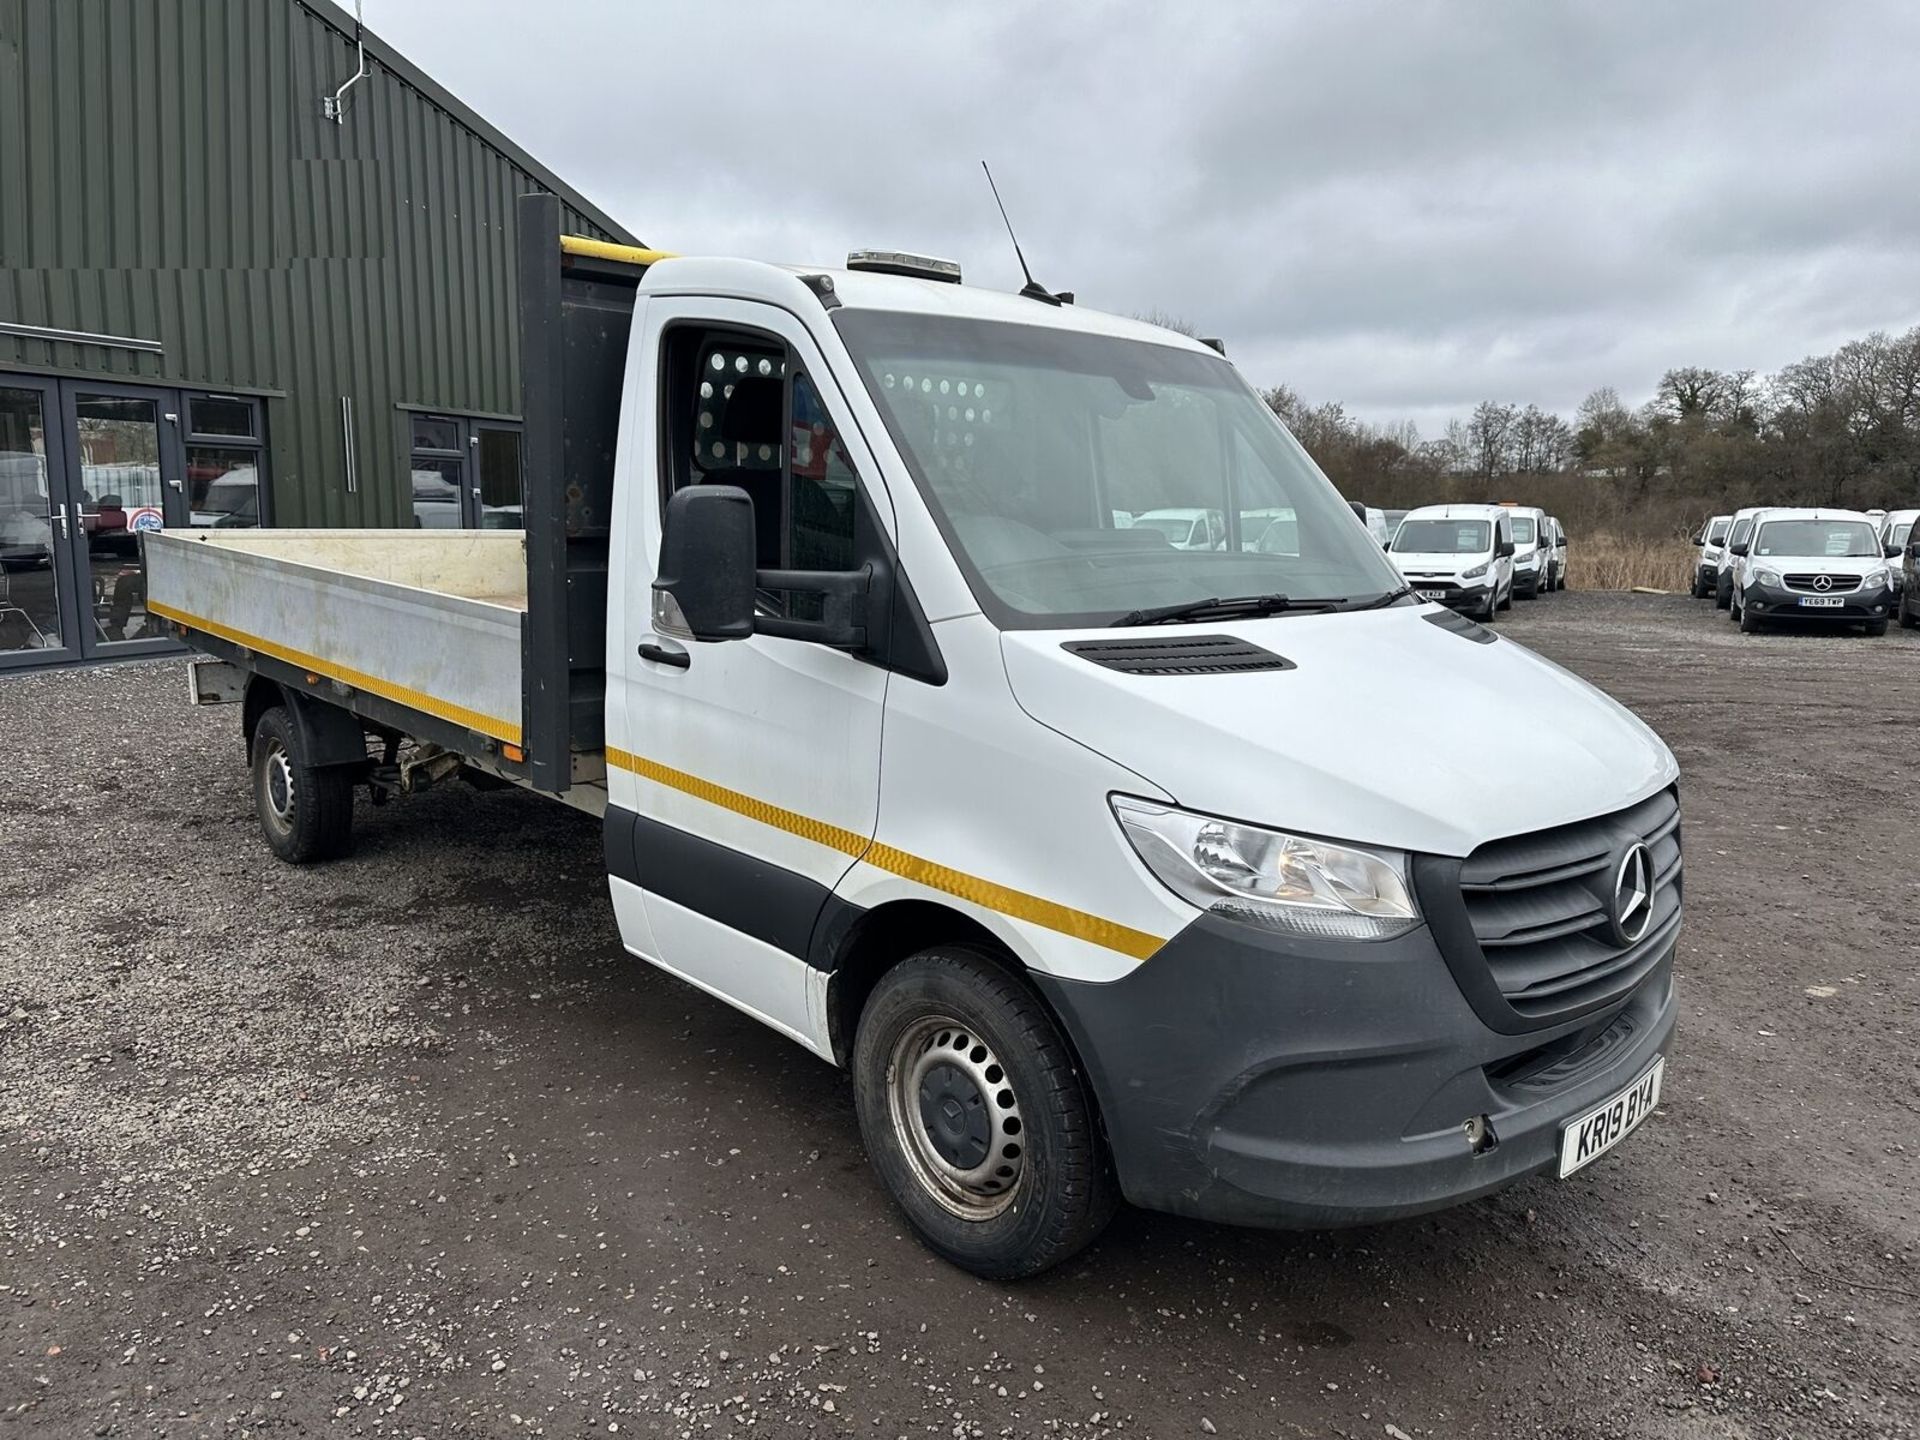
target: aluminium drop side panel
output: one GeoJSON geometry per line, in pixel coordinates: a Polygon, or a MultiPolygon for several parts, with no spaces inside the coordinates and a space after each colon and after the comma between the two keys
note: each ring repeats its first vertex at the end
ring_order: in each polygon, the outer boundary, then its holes
{"type": "Polygon", "coordinates": [[[203,632],[502,742],[519,744],[521,683],[520,546],[511,532],[297,531],[173,531],[146,537],[149,601],[156,613],[203,632]]]}

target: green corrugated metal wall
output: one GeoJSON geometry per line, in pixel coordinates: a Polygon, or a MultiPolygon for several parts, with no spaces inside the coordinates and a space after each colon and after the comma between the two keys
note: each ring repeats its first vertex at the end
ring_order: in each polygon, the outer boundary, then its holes
{"type": "Polygon", "coordinates": [[[411,525],[403,404],[509,416],[519,409],[514,280],[514,197],[536,189],[562,194],[570,230],[632,243],[631,237],[381,44],[369,43],[372,74],[349,93],[344,126],[323,119],[320,102],[355,70],[350,17],[317,0],[0,0],[0,320],[163,342],[163,355],[0,335],[0,367],[282,394],[267,401],[274,519],[278,525],[411,525]],[[358,494],[347,493],[340,396],[354,397],[358,494]]]}

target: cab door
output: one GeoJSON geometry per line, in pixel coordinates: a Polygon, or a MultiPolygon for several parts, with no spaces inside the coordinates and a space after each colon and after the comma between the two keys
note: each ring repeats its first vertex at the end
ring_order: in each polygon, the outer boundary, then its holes
{"type": "MultiPolygon", "coordinates": [[[[615,574],[608,630],[609,868],[625,944],[825,1055],[831,1053],[824,1017],[824,982],[806,958],[832,892],[876,830],[886,669],[815,642],[764,635],[713,644],[691,640],[666,599],[653,596],[666,497],[687,484],[738,485],[754,501],[759,569],[851,569],[863,537],[893,533],[893,508],[818,346],[788,312],[746,302],[650,297],[634,324],[618,462],[623,566],[615,574]]],[[[809,619],[809,596],[761,592],[759,613],[809,619]]]]}

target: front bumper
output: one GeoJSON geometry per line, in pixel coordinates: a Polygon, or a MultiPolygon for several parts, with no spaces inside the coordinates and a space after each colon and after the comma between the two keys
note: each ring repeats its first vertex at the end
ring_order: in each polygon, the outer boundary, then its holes
{"type": "Polygon", "coordinates": [[[1370,1223],[1436,1210],[1484,1195],[1557,1163],[1559,1128],[1631,1083],[1667,1045],[1675,1022],[1670,950],[1626,999],[1602,1012],[1561,1026],[1512,1035],[1493,1032],[1468,1004],[1428,929],[1374,944],[1297,941],[1208,915],[1198,919],[1128,977],[1105,985],[1034,975],[1072,1035],[1099,1101],[1122,1190],[1133,1204],[1214,1221],[1292,1228],[1370,1223]],[[1463,1126],[1487,1116],[1498,1143],[1475,1154],[1463,1126]]]}
{"type": "Polygon", "coordinates": [[[1891,614],[1895,593],[1889,585],[1846,592],[1834,592],[1832,597],[1843,601],[1839,606],[1803,606],[1799,602],[1808,592],[1764,585],[1751,580],[1741,603],[1753,612],[1756,619],[1837,623],[1856,623],[1884,620],[1891,614]]]}
{"type": "Polygon", "coordinates": [[[1488,579],[1462,582],[1456,578],[1438,579],[1418,579],[1408,578],[1405,583],[1418,595],[1424,598],[1430,597],[1451,608],[1476,610],[1485,608],[1492,582],[1488,579]]]}

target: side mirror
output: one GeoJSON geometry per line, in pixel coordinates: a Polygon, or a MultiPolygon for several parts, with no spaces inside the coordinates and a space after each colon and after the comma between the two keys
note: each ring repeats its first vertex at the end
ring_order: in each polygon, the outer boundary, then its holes
{"type": "Polygon", "coordinates": [[[1501,557],[1513,557],[1516,552],[1516,546],[1514,541],[1510,539],[1503,539],[1498,542],[1497,554],[1501,557]]]}
{"type": "Polygon", "coordinates": [[[676,490],[666,505],[659,569],[653,590],[672,596],[696,641],[744,640],[754,632],[755,568],[755,526],[752,499],[739,486],[695,486],[676,490]]]}
{"type": "Polygon", "coordinates": [[[1746,557],[1749,552],[1749,544],[1745,541],[1732,544],[1728,548],[1730,553],[1738,557],[1746,557]]]}
{"type": "Polygon", "coordinates": [[[1691,540],[1691,544],[1697,547],[1705,545],[1705,536],[1697,533],[1691,540]]]}
{"type": "Polygon", "coordinates": [[[1900,546],[1892,544],[1887,544],[1883,547],[1886,558],[1892,558],[1900,556],[1903,552],[1900,546]]]}

